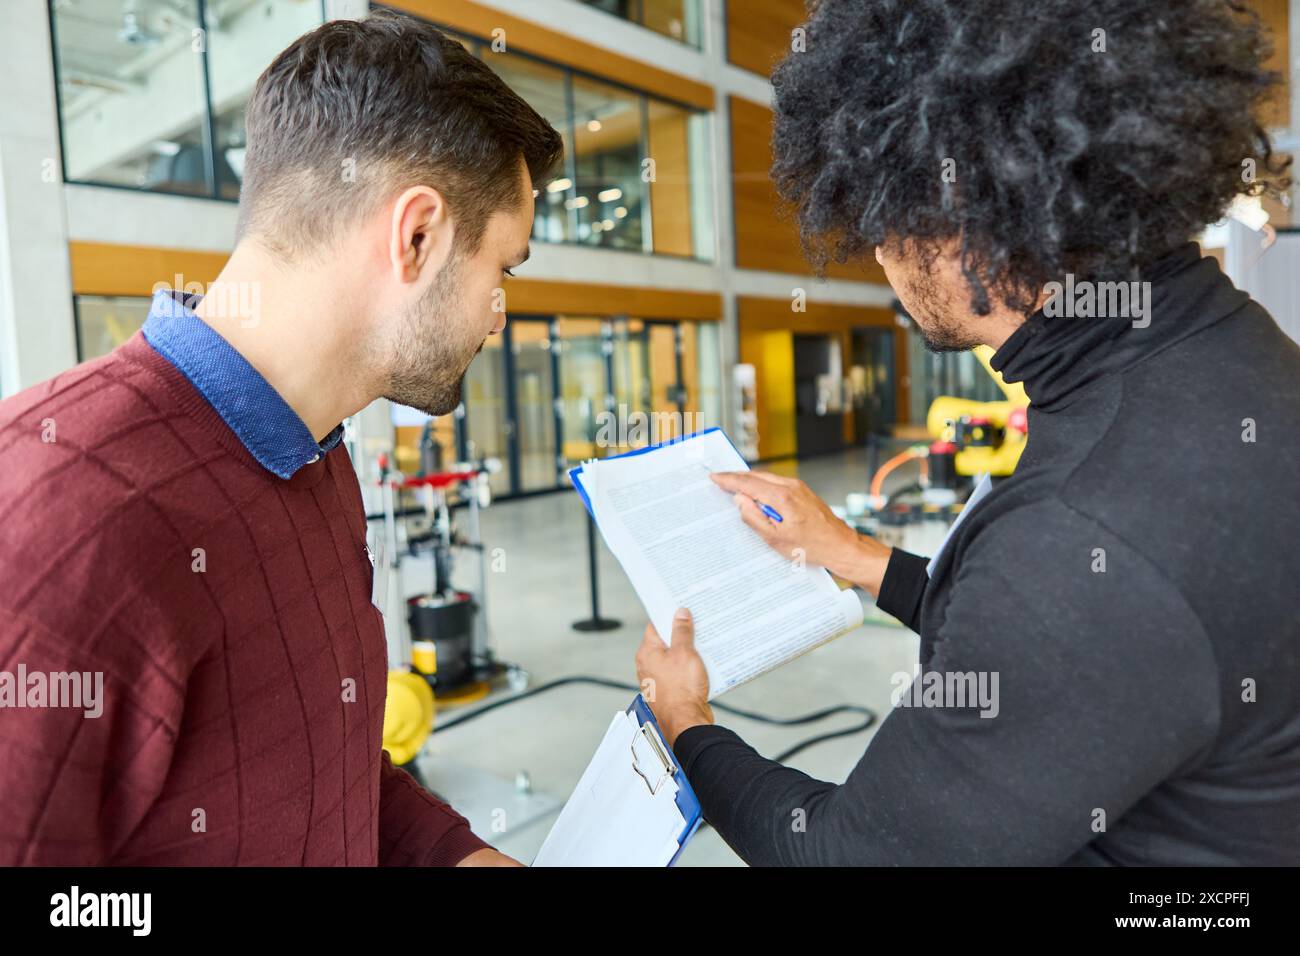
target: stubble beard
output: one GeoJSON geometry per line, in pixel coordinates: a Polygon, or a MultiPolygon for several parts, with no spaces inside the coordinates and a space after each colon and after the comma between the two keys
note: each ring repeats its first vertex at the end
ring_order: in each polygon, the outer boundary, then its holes
{"type": "Polygon", "coordinates": [[[939,284],[928,273],[910,277],[906,281],[907,295],[905,305],[915,324],[925,347],[930,352],[939,354],[969,351],[979,345],[954,317],[957,311],[941,292],[939,284]]]}
{"type": "Polygon", "coordinates": [[[484,345],[482,340],[475,348],[463,321],[458,321],[456,315],[464,310],[464,303],[456,303],[461,296],[462,264],[460,254],[453,253],[421,300],[402,317],[394,342],[389,351],[387,399],[434,416],[448,415],[460,405],[462,397],[462,379],[469,365],[484,345]]]}

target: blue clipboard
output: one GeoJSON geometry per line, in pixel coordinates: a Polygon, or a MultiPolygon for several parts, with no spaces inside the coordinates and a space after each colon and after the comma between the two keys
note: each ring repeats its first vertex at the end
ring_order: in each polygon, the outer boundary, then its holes
{"type": "MultiPolygon", "coordinates": [[[[670,772],[678,788],[675,801],[686,823],[678,841],[679,849],[670,862],[669,867],[676,863],[684,847],[703,822],[702,807],[684,772],[664,740],[657,721],[642,695],[638,694],[626,712],[634,715],[643,728],[652,728],[657,749],[661,748],[663,758],[671,763],[665,766],[665,772],[670,772]]],[[[689,435],[680,436],[667,441],[632,450],[603,460],[610,460],[641,455],[714,432],[722,432],[721,428],[715,426],[689,435]]],[[[589,513],[592,513],[590,499],[581,481],[583,465],[568,470],[569,477],[589,513]]],[[[730,444],[735,448],[734,443],[724,434],[730,444]]],[[[737,449],[737,457],[743,459],[737,449]]]]}
{"type": "MultiPolygon", "coordinates": [[[[672,445],[715,432],[721,432],[722,428],[715,426],[691,434],[671,439],[667,441],[632,450],[621,454],[598,460],[603,461],[613,460],[641,455],[672,445]]],[[[571,482],[581,498],[590,515],[592,511],[588,495],[580,480],[581,474],[584,466],[580,465],[569,470],[568,474],[571,482]]],[[[730,444],[735,448],[729,437],[724,434],[730,444]]],[[[738,457],[743,458],[737,450],[738,457]]]]}
{"type": "Polygon", "coordinates": [[[686,824],[678,840],[679,849],[667,865],[674,866],[689,840],[698,829],[702,821],[702,807],[684,772],[664,740],[657,721],[642,695],[638,693],[626,712],[634,715],[643,728],[651,728],[657,743],[656,749],[662,748],[663,754],[671,764],[665,764],[664,771],[671,774],[678,787],[675,802],[686,824]]]}

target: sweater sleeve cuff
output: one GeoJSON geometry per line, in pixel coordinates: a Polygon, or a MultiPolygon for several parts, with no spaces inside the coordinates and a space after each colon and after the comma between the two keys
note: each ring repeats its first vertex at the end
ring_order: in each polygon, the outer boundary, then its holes
{"type": "Polygon", "coordinates": [[[422,865],[427,866],[454,867],[471,854],[480,850],[490,848],[490,845],[475,835],[468,824],[461,824],[446,833],[431,850],[422,865]]]}
{"type": "Polygon", "coordinates": [[[705,750],[714,745],[730,741],[743,742],[733,731],[714,725],[701,724],[687,729],[679,734],[672,748],[673,753],[689,780],[693,768],[705,750]]]}
{"type": "Polygon", "coordinates": [[[893,548],[882,582],[877,602],[878,607],[912,629],[916,631],[922,598],[929,580],[927,569],[928,559],[897,548],[893,548]]]}
{"type": "Polygon", "coordinates": [[[469,854],[490,846],[473,834],[467,820],[432,794],[403,770],[394,766],[387,751],[383,751],[381,764],[379,842],[379,866],[455,866],[469,854]]]}

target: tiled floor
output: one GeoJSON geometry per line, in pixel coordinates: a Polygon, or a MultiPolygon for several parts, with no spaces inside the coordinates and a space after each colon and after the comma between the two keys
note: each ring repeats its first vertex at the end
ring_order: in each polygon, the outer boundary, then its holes
{"type": "MultiPolygon", "coordinates": [[[[589,614],[586,514],[575,494],[558,494],[493,505],[482,516],[485,546],[504,549],[504,569],[488,575],[486,613],[497,656],[525,667],[534,685],[567,675],[584,674],[635,682],[633,657],[646,623],[645,614],[616,561],[602,546],[599,569],[602,612],[622,620],[621,629],[597,634],[576,632],[570,624],[589,614]]],[[[520,771],[528,772],[535,790],[566,800],[617,709],[626,708],[631,693],[585,685],[571,685],[513,704],[433,736],[429,745],[434,759],[485,770],[512,782],[520,771]]],[[[870,624],[722,697],[722,702],[772,715],[793,716],[841,702],[868,706],[882,716],[888,711],[892,674],[912,670],[917,651],[917,637],[897,626],[870,624]]],[[[867,454],[858,451],[772,468],[787,474],[798,474],[830,502],[842,504],[846,493],[867,489],[867,454]]],[[[873,730],[817,745],[793,758],[791,765],[823,780],[842,781],[862,754],[873,730]]],[[[719,717],[763,753],[774,754],[803,739],[856,721],[850,714],[827,720],[824,726],[782,728],[719,717]]],[[[484,835],[501,849],[528,863],[553,823],[554,812],[529,824],[484,835]]],[[[737,865],[740,861],[713,830],[704,829],[686,849],[681,865],[737,865]]],[[[456,575],[459,583],[471,586],[476,572],[471,562],[463,558],[456,575]]],[[[448,707],[439,718],[449,720],[462,710],[448,707]]]]}

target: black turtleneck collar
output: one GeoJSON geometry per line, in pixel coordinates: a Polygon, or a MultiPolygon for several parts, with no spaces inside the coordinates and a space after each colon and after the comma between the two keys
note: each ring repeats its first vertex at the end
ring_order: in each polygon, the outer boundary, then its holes
{"type": "Polygon", "coordinates": [[[1216,259],[1202,256],[1198,245],[1190,242],[1153,263],[1141,273],[1139,281],[1150,283],[1149,326],[1137,327],[1127,318],[1074,318],[1067,315],[1050,318],[1040,311],[1029,317],[992,357],[991,364],[1009,382],[1022,382],[1035,408],[1048,411],[1067,406],[1090,384],[1110,374],[1120,372],[1171,345],[1231,315],[1250,301],[1219,269],[1216,259]]]}

